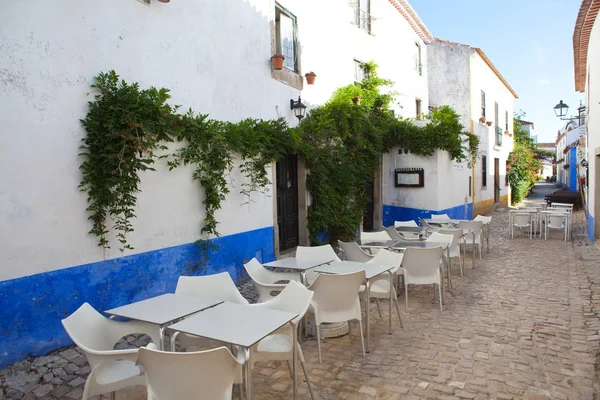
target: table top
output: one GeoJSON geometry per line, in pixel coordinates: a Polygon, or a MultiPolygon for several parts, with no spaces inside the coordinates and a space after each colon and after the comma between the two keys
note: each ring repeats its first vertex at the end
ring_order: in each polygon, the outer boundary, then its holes
{"type": "Polygon", "coordinates": [[[105,313],[112,315],[159,325],[163,325],[203,310],[208,309],[223,302],[223,301],[197,297],[178,295],[169,293],[133,303],[105,311],[105,313]]]}
{"type": "Polygon", "coordinates": [[[314,267],[330,263],[334,261],[333,259],[329,260],[325,262],[321,261],[307,262],[299,263],[296,257],[289,257],[277,260],[264,264],[266,267],[291,269],[301,271],[314,268],[314,267]]]}
{"type": "Polygon", "coordinates": [[[426,230],[426,228],[422,227],[404,227],[400,226],[402,227],[397,227],[394,229],[398,232],[414,232],[418,233],[424,230],[426,230]]]}
{"type": "Polygon", "coordinates": [[[298,314],[249,305],[245,305],[227,302],[223,303],[167,327],[173,331],[177,331],[236,345],[248,348],[261,340],[297,317],[298,314]]]}
{"type": "Polygon", "coordinates": [[[509,210],[509,213],[536,213],[540,210],[537,208],[527,207],[529,208],[513,209],[509,210]]]}
{"type": "Polygon", "coordinates": [[[444,249],[449,245],[448,243],[436,242],[425,240],[420,240],[416,241],[399,241],[392,247],[397,248],[406,248],[410,247],[421,248],[426,248],[441,247],[444,249]]]}
{"type": "Polygon", "coordinates": [[[328,265],[320,266],[315,268],[315,272],[331,274],[347,274],[364,270],[366,274],[366,279],[370,279],[396,267],[393,265],[384,265],[347,261],[342,261],[338,262],[334,262],[328,265]]]}
{"type": "Polygon", "coordinates": [[[364,243],[360,239],[356,241],[359,246],[364,247],[391,247],[396,243],[399,241],[397,240],[375,241],[365,241],[364,243]]]}

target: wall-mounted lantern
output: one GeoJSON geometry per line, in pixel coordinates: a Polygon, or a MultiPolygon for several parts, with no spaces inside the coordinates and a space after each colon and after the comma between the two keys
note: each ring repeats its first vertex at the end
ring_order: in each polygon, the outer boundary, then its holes
{"type": "Polygon", "coordinates": [[[297,102],[291,98],[290,102],[290,106],[291,110],[293,110],[296,117],[300,121],[304,118],[306,110],[307,107],[301,102],[301,99],[299,95],[297,102]]]}

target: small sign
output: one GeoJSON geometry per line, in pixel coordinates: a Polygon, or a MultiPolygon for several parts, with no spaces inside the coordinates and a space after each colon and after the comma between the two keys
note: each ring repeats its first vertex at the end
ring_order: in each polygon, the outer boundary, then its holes
{"type": "Polygon", "coordinates": [[[424,187],[424,168],[400,168],[395,170],[395,187],[424,187]]]}

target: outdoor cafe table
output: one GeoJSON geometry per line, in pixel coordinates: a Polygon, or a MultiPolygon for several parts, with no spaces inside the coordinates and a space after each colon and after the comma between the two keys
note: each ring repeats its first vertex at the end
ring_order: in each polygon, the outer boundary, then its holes
{"type": "Polygon", "coordinates": [[[303,263],[298,261],[294,256],[285,258],[266,263],[263,266],[272,268],[281,269],[288,269],[293,270],[299,273],[301,278],[301,282],[306,286],[308,286],[308,283],[306,279],[306,271],[315,267],[323,265],[328,264],[334,261],[333,259],[325,262],[319,261],[303,263]]]}
{"type": "MultiPolygon", "coordinates": [[[[206,338],[242,347],[246,357],[244,367],[246,379],[246,399],[252,399],[252,371],[251,350],[252,346],[290,322],[298,315],[294,313],[227,302],[223,302],[217,306],[203,311],[167,327],[171,331],[176,331],[206,338]]],[[[297,393],[297,345],[297,333],[292,324],[292,355],[293,398],[296,399],[297,393]]]]}
{"type": "MultiPolygon", "coordinates": [[[[449,223],[454,225],[462,221],[472,222],[468,220],[452,220],[454,219],[446,220],[433,220],[429,219],[425,220],[428,224],[442,226],[449,223]]],[[[467,229],[463,229],[463,237],[469,234],[472,234],[473,249],[472,256],[472,265],[475,269],[475,253],[476,237],[475,230],[467,229]]],[[[456,229],[451,226],[446,229],[456,229]]],[[[489,241],[488,243],[488,252],[489,250],[489,241]]],[[[486,225],[485,223],[481,225],[486,225]]],[[[463,255],[465,254],[463,251],[463,255]]]]}
{"type": "Polygon", "coordinates": [[[393,275],[391,271],[395,266],[391,265],[384,265],[370,264],[366,265],[365,263],[349,261],[341,261],[337,262],[333,262],[328,265],[319,266],[315,268],[315,271],[319,273],[334,274],[346,274],[365,270],[366,276],[365,292],[366,304],[366,352],[369,352],[370,326],[370,288],[372,279],[386,272],[389,274],[389,282],[390,286],[389,295],[389,333],[392,334],[392,292],[391,288],[393,275]]]}
{"type": "Polygon", "coordinates": [[[535,238],[539,229],[540,237],[541,239],[541,224],[540,213],[541,207],[524,207],[526,208],[513,209],[509,210],[509,226],[511,227],[509,230],[509,238],[511,232],[513,228],[512,227],[514,218],[513,218],[515,214],[531,214],[535,217],[532,220],[532,227],[529,229],[534,229],[534,233],[533,237],[535,238]],[[537,227],[533,228],[534,221],[536,226],[537,227]]]}
{"type": "Polygon", "coordinates": [[[150,298],[140,301],[105,311],[106,314],[154,324],[159,326],[159,330],[161,343],[159,345],[160,349],[164,350],[164,330],[166,326],[190,315],[210,308],[222,303],[224,301],[166,293],[159,296],[150,298]]]}

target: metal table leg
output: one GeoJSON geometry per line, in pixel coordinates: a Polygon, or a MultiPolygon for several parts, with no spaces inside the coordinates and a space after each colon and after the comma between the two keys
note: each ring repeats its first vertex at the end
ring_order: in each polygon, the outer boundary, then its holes
{"type": "Polygon", "coordinates": [[[485,225],[486,229],[486,236],[487,252],[489,255],[489,243],[490,227],[490,223],[489,222],[485,225]]]}
{"type": "Polygon", "coordinates": [[[252,400],[253,394],[253,385],[251,361],[251,353],[250,348],[244,348],[246,361],[244,365],[245,378],[246,382],[246,400],[252,400]]]}
{"type": "Polygon", "coordinates": [[[370,334],[370,306],[369,308],[370,302],[370,281],[368,278],[366,281],[366,287],[365,291],[366,299],[366,342],[365,347],[367,354],[370,350],[369,351],[370,334]]]}
{"type": "Polygon", "coordinates": [[[451,264],[450,249],[450,245],[448,245],[446,249],[446,265],[448,280],[448,290],[450,294],[453,289],[453,287],[451,275],[451,264]]]}
{"type": "Polygon", "coordinates": [[[296,400],[297,398],[297,327],[291,321],[292,330],[293,334],[292,335],[292,340],[293,338],[292,345],[293,349],[292,350],[292,369],[293,391],[293,399],[296,400]]]}
{"type": "Polygon", "coordinates": [[[393,291],[393,275],[391,271],[392,270],[388,270],[390,287],[389,292],[389,333],[391,336],[392,332],[392,311],[393,291]]]}
{"type": "Polygon", "coordinates": [[[475,231],[472,232],[473,238],[473,245],[472,252],[473,270],[475,267],[475,255],[476,235],[475,231]]]}

